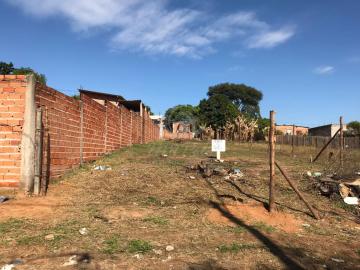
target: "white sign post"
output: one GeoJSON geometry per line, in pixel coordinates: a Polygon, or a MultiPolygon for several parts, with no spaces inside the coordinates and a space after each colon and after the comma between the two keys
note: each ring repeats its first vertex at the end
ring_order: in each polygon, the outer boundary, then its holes
{"type": "Polygon", "coordinates": [[[220,160],[221,158],[220,154],[221,152],[225,152],[226,147],[225,140],[212,140],[212,152],[216,152],[217,154],[217,160],[220,160]]]}

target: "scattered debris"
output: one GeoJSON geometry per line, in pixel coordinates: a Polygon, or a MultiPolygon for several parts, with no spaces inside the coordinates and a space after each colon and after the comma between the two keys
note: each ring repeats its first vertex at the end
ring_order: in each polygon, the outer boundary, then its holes
{"type": "Polygon", "coordinates": [[[332,261],[339,263],[343,263],[346,262],[342,259],[335,258],[331,258],[332,261]]]}
{"type": "Polygon", "coordinates": [[[51,241],[55,239],[55,235],[54,234],[51,234],[47,235],[43,238],[46,240],[51,241]]]}
{"type": "Polygon", "coordinates": [[[17,264],[18,265],[23,263],[23,260],[19,259],[14,259],[16,260],[13,260],[7,264],[2,267],[1,268],[0,270],[11,270],[15,268],[17,264]]]}
{"type": "Polygon", "coordinates": [[[321,177],[322,175],[322,173],[320,172],[314,172],[313,175],[315,177],[321,177]]]}
{"type": "Polygon", "coordinates": [[[166,262],[172,259],[173,258],[169,255],[167,258],[162,260],[162,262],[166,262]]]}
{"type": "Polygon", "coordinates": [[[166,251],[169,252],[173,251],[174,250],[174,246],[170,245],[167,245],[166,247],[166,251]]]}
{"type": "Polygon", "coordinates": [[[346,204],[353,205],[359,205],[360,191],[360,178],[353,180],[349,183],[349,179],[354,179],[354,176],[345,177],[341,177],[336,174],[332,174],[321,177],[315,177],[316,173],[312,174],[308,172],[307,173],[310,179],[314,181],[313,184],[316,190],[318,190],[321,195],[331,198],[341,198],[346,204]]]}
{"type": "Polygon", "coordinates": [[[86,228],[81,228],[79,231],[80,234],[83,235],[87,235],[89,232],[90,231],[86,228]]]}
{"type": "Polygon", "coordinates": [[[143,255],[141,254],[135,254],[133,257],[139,260],[143,258],[143,255]]]}
{"type": "Polygon", "coordinates": [[[154,249],[153,248],[153,252],[157,255],[162,255],[163,254],[162,250],[158,249],[160,250],[154,249]]]}
{"type": "Polygon", "coordinates": [[[63,266],[71,266],[76,265],[78,264],[77,255],[74,255],[70,257],[67,262],[64,263],[63,266]]]}
{"type": "Polygon", "coordinates": [[[194,176],[189,176],[188,178],[193,180],[196,179],[194,176]]]}
{"type": "Polygon", "coordinates": [[[311,227],[311,225],[306,223],[302,224],[303,227],[307,227],[307,228],[311,227]]]}
{"type": "Polygon", "coordinates": [[[346,204],[353,205],[359,205],[360,201],[359,202],[359,198],[355,197],[346,197],[343,199],[346,204]]]}
{"type": "Polygon", "coordinates": [[[163,154],[160,156],[165,158],[169,156],[166,154],[163,154]]]}
{"type": "Polygon", "coordinates": [[[9,197],[4,196],[0,196],[0,203],[1,203],[5,202],[9,200],[9,197]]]}
{"type": "Polygon", "coordinates": [[[93,168],[93,170],[98,171],[96,170],[103,171],[107,171],[112,170],[111,166],[105,165],[100,165],[96,166],[96,164],[93,168]]]}
{"type": "Polygon", "coordinates": [[[215,168],[213,171],[215,175],[225,176],[229,173],[228,172],[226,169],[222,168],[215,168]]]}
{"type": "Polygon", "coordinates": [[[15,265],[16,264],[8,264],[4,265],[1,269],[2,270],[10,270],[14,269],[15,265]]]}

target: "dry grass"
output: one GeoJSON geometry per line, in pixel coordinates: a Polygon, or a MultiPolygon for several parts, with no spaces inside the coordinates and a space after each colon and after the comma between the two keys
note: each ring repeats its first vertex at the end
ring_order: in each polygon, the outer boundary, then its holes
{"type": "MultiPolygon", "coordinates": [[[[355,269],[359,261],[359,244],[360,228],[352,214],[338,206],[335,202],[316,194],[311,188],[309,181],[303,176],[306,171],[326,171],[329,165],[325,155],[314,165],[308,162],[310,155],[315,155],[315,149],[297,149],[297,158],[291,158],[289,147],[281,146],[277,151],[277,159],[297,183],[307,198],[321,213],[324,218],[319,221],[314,220],[284,180],[277,174],[277,209],[310,226],[299,228],[298,233],[286,233],[279,228],[255,220],[247,222],[227,212],[226,204],[233,203],[232,197],[244,203],[266,203],[268,195],[268,182],[267,146],[263,144],[228,144],[227,151],[222,157],[227,161],[221,166],[238,167],[245,173],[245,178],[234,183],[224,181],[219,175],[205,180],[199,175],[186,172],[185,165],[205,160],[211,155],[208,143],[191,141],[183,143],[167,142],[158,142],[146,145],[137,145],[119,151],[101,159],[95,163],[113,166],[111,171],[91,171],[91,165],[68,175],[50,187],[50,196],[57,199],[56,214],[49,213],[46,217],[28,219],[26,208],[23,217],[0,219],[0,265],[14,258],[22,258],[26,262],[18,269],[67,269],[61,266],[71,254],[87,254],[91,259],[91,263],[80,265],[84,269],[277,269],[287,268],[320,269],[324,264],[333,269],[355,269]],[[234,226],[210,222],[207,218],[208,211],[215,208],[230,220],[234,226]],[[81,235],[78,230],[84,227],[90,231],[87,235],[81,235]],[[345,263],[335,263],[331,258],[343,258],[345,263]],[[54,240],[46,240],[45,235],[54,234],[54,240]],[[171,244],[175,249],[169,252],[164,249],[171,244]],[[190,174],[196,176],[195,180],[187,179],[190,174]]],[[[360,168],[358,151],[346,153],[347,164],[360,168]]],[[[23,198],[6,203],[11,212],[11,203],[20,203],[23,198]]]]}

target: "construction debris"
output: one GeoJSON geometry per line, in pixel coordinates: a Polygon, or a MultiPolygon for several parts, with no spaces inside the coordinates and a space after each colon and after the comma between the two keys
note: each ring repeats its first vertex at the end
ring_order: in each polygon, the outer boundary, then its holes
{"type": "Polygon", "coordinates": [[[315,189],[317,189],[321,195],[328,197],[334,197],[342,198],[345,203],[351,205],[359,205],[360,199],[359,201],[360,195],[360,178],[349,182],[349,180],[343,179],[335,174],[324,176],[322,176],[322,173],[314,173],[308,172],[306,173],[313,182],[315,189]]]}
{"type": "Polygon", "coordinates": [[[86,228],[81,228],[79,231],[80,234],[83,235],[87,235],[89,232],[90,231],[86,228]]]}
{"type": "Polygon", "coordinates": [[[68,260],[68,261],[63,264],[64,267],[69,266],[77,265],[78,263],[77,259],[77,255],[75,255],[71,256],[68,260]]]}
{"type": "Polygon", "coordinates": [[[93,170],[97,171],[97,170],[101,171],[105,171],[112,170],[112,168],[110,166],[106,165],[100,165],[96,166],[96,164],[93,168],[93,170]]]}
{"type": "MultiPolygon", "coordinates": [[[[209,178],[213,176],[219,176],[224,177],[225,180],[237,180],[243,177],[244,177],[244,173],[242,172],[240,168],[231,168],[231,164],[218,165],[214,164],[217,160],[211,160],[211,162],[206,162],[202,161],[195,165],[193,164],[186,166],[186,168],[187,172],[191,172],[196,171],[200,174],[205,178],[209,178]]],[[[189,176],[191,180],[193,176],[189,176]]]]}
{"type": "Polygon", "coordinates": [[[0,203],[1,203],[5,202],[9,200],[9,198],[5,196],[0,196],[0,203]]]}

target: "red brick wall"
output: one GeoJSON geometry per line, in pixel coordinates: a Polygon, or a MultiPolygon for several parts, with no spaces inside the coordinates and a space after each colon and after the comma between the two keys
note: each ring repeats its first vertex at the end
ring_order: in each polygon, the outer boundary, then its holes
{"type": "Polygon", "coordinates": [[[37,107],[43,107],[43,112],[44,140],[43,169],[46,174],[50,173],[49,177],[56,177],[61,175],[66,170],[76,167],[80,162],[80,102],[53,89],[43,85],[37,84],[35,97],[37,107]]]}
{"type": "Polygon", "coordinates": [[[16,187],[19,185],[21,169],[21,140],[24,116],[24,110],[26,86],[26,77],[23,75],[0,75],[0,187],[16,187]]]}
{"type": "MultiPolygon", "coordinates": [[[[37,84],[35,91],[35,101],[36,107],[41,107],[43,112],[43,177],[52,178],[60,176],[70,169],[79,166],[82,157],[84,162],[94,160],[104,154],[135,143],[142,143],[142,124],[145,123],[145,142],[159,139],[159,128],[153,124],[148,115],[144,113],[144,121],[138,112],[131,111],[123,106],[120,108],[110,102],[105,102],[104,106],[82,92],[80,101],[44,85],[37,84]]],[[[26,76],[4,76],[0,75],[0,187],[9,186],[18,186],[21,178],[21,140],[25,108],[26,76]]]]}
{"type": "Polygon", "coordinates": [[[106,107],[93,100],[85,94],[81,94],[81,99],[83,103],[83,131],[84,135],[83,140],[83,153],[84,161],[89,161],[94,160],[105,153],[105,148],[106,120],[106,107]]]}

